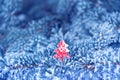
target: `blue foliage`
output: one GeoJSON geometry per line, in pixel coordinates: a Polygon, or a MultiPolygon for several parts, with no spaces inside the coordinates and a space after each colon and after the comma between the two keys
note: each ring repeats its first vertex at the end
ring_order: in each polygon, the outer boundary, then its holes
{"type": "Polygon", "coordinates": [[[120,0],[0,0],[0,58],[0,80],[119,80],[120,78],[120,8],[120,0]],[[63,39],[68,45],[70,57],[69,59],[65,59],[62,63],[58,60],[53,58],[54,53],[55,54],[54,50],[57,48],[57,44],[63,39]]]}

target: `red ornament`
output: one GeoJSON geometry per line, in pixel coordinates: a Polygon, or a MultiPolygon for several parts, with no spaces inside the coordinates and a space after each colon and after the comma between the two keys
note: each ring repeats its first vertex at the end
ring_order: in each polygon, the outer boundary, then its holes
{"type": "Polygon", "coordinates": [[[63,61],[65,57],[68,58],[70,58],[70,55],[66,52],[70,52],[69,51],[67,48],[68,46],[64,41],[63,39],[62,42],[61,40],[57,46],[58,48],[53,51],[57,53],[52,57],[54,58],[58,58],[59,61],[63,61]]]}

